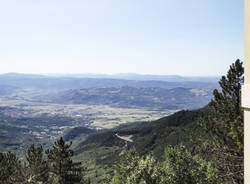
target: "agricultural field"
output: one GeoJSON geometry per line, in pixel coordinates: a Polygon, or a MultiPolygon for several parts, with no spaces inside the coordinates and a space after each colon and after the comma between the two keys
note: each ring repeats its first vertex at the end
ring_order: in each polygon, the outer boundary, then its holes
{"type": "MultiPolygon", "coordinates": [[[[23,100],[9,100],[5,98],[0,98],[1,102],[0,107],[0,113],[6,116],[17,118],[39,118],[43,117],[45,118],[62,117],[74,119],[76,122],[75,126],[85,126],[96,129],[112,128],[121,124],[134,122],[141,121],[151,121],[171,114],[179,110],[167,110],[163,111],[157,110],[151,110],[140,108],[123,108],[111,107],[107,105],[95,105],[73,104],[60,104],[40,102],[35,102],[23,100]]],[[[71,126],[75,125],[71,124],[71,126]]]]}
{"type": "MultiPolygon", "coordinates": [[[[95,105],[73,104],[60,104],[44,102],[39,102],[30,98],[28,101],[25,97],[17,96],[14,98],[6,97],[1,97],[0,110],[0,130],[1,136],[0,147],[0,151],[10,150],[15,152],[18,151],[18,154],[23,155],[23,151],[32,143],[42,144],[46,147],[52,144],[57,138],[66,134],[67,132],[76,127],[85,127],[96,130],[110,129],[127,123],[131,123],[141,121],[150,121],[155,120],[161,117],[166,116],[175,112],[174,110],[158,111],[152,111],[140,108],[135,109],[111,107],[106,105],[95,105]]],[[[80,138],[83,140],[84,136],[80,138]]]]}

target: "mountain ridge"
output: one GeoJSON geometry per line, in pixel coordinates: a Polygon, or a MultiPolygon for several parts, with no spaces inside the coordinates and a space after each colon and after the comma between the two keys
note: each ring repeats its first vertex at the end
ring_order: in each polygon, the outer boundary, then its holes
{"type": "Polygon", "coordinates": [[[141,80],[106,78],[77,78],[66,76],[68,77],[54,77],[39,75],[10,74],[2,74],[0,77],[0,85],[8,85],[22,89],[51,90],[66,90],[71,89],[92,88],[115,87],[129,86],[132,87],[154,87],[167,88],[169,89],[178,87],[199,88],[214,89],[218,87],[218,83],[214,82],[213,80],[209,81],[196,81],[192,80],[188,81],[177,81],[151,80],[149,79],[145,80],[141,80]]]}
{"type": "Polygon", "coordinates": [[[6,76],[11,77],[24,77],[29,78],[27,77],[34,78],[44,78],[48,77],[55,78],[97,78],[102,79],[100,78],[107,79],[117,79],[132,80],[147,81],[154,80],[158,81],[179,82],[218,82],[219,80],[219,76],[191,76],[171,75],[162,75],[146,74],[128,73],[108,74],[96,74],[92,73],[74,74],[34,74],[16,73],[12,72],[14,73],[8,73],[0,74],[0,77],[6,76]]]}

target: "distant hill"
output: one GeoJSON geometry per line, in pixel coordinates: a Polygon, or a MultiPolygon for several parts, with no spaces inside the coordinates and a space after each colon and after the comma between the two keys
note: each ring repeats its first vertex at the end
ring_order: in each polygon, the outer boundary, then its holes
{"type": "Polygon", "coordinates": [[[117,79],[134,80],[138,80],[142,81],[149,80],[166,81],[171,82],[211,82],[218,82],[220,77],[216,76],[188,76],[170,75],[155,75],[145,74],[127,73],[123,73],[121,74],[79,74],[63,75],[59,75],[53,74],[55,75],[48,75],[50,76],[65,77],[84,78],[102,78],[117,79]]]}
{"type": "Polygon", "coordinates": [[[77,104],[100,105],[108,105],[113,107],[136,108],[141,108],[158,109],[156,110],[165,109],[195,109],[200,108],[204,106],[211,100],[212,96],[212,90],[208,89],[182,88],[165,89],[161,88],[146,88],[124,87],[120,87],[116,88],[97,88],[74,90],[70,90],[65,92],[59,93],[55,95],[50,97],[51,101],[54,103],[68,103],[77,104]]]}
{"type": "Polygon", "coordinates": [[[191,77],[169,76],[155,76],[145,75],[147,76],[139,75],[102,75],[98,76],[92,75],[69,75],[57,76],[35,75],[20,74],[12,73],[0,75],[0,85],[9,85],[25,89],[26,88],[30,89],[51,90],[60,90],[88,88],[121,87],[126,86],[143,88],[152,87],[157,87],[169,89],[174,88],[180,87],[191,88],[200,88],[213,89],[218,87],[217,81],[217,77],[191,77]]]}

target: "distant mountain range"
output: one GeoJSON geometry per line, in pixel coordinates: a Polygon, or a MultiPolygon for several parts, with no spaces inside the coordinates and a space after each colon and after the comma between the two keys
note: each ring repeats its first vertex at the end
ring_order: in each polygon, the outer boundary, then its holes
{"type": "Polygon", "coordinates": [[[56,75],[54,76],[42,75],[20,74],[14,73],[0,75],[0,85],[2,86],[1,90],[12,88],[18,88],[25,89],[54,90],[82,89],[93,88],[100,88],[123,87],[125,86],[141,88],[149,88],[156,87],[168,89],[181,87],[188,88],[210,89],[214,89],[218,87],[218,77],[192,77],[170,76],[145,75],[133,74],[102,75],[87,74],[71,75],[56,75]]]}
{"type": "Polygon", "coordinates": [[[61,77],[80,78],[89,78],[116,79],[135,80],[145,81],[146,80],[169,81],[167,82],[210,82],[218,82],[220,77],[218,76],[190,76],[170,75],[157,75],[145,74],[127,73],[124,73],[120,74],[48,74],[44,76],[57,77],[61,77]]]}

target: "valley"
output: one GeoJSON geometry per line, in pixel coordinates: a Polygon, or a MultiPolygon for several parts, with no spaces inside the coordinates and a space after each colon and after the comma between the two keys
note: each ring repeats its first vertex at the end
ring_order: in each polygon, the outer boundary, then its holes
{"type": "Polygon", "coordinates": [[[50,146],[59,136],[66,136],[68,140],[73,140],[75,146],[86,139],[91,134],[111,130],[117,127],[127,126],[140,123],[151,122],[184,109],[197,109],[206,105],[210,100],[212,96],[212,86],[216,86],[216,83],[209,83],[206,81],[190,81],[189,78],[187,82],[181,81],[175,81],[171,77],[171,82],[151,80],[147,81],[143,80],[105,79],[94,78],[90,79],[75,77],[54,77],[34,75],[11,74],[0,75],[0,130],[1,136],[0,147],[0,151],[10,150],[23,157],[24,152],[31,143],[42,144],[45,148],[50,146]]]}
{"type": "Polygon", "coordinates": [[[40,145],[46,150],[52,147],[55,141],[61,137],[68,142],[72,142],[71,148],[75,153],[73,160],[87,166],[85,173],[87,177],[91,178],[91,183],[103,183],[107,174],[112,174],[112,167],[121,157],[124,153],[126,145],[130,149],[135,149],[139,155],[144,155],[150,153],[160,161],[165,148],[170,145],[174,146],[181,143],[191,149],[193,147],[190,143],[190,137],[195,130],[199,116],[206,108],[213,96],[213,91],[218,85],[214,82],[209,82],[205,78],[199,79],[204,81],[194,81],[198,79],[187,78],[185,83],[185,78],[176,78],[182,81],[175,81],[175,77],[170,77],[171,81],[112,79],[69,77],[65,76],[59,77],[40,76],[34,75],[10,74],[0,76],[0,152],[10,151],[17,155],[21,160],[25,160],[26,151],[31,144],[40,145]],[[117,132],[120,136],[127,137],[132,137],[133,142],[126,143],[116,136],[117,132]]]}

